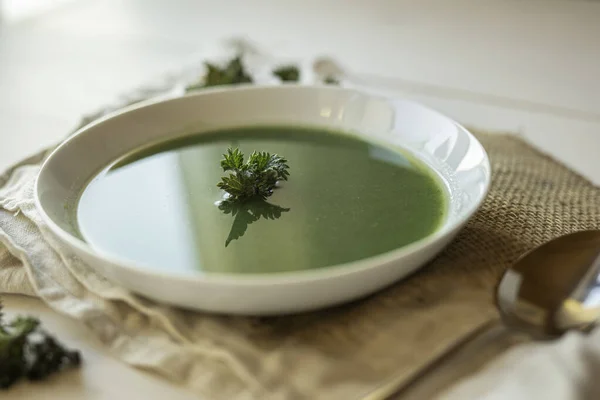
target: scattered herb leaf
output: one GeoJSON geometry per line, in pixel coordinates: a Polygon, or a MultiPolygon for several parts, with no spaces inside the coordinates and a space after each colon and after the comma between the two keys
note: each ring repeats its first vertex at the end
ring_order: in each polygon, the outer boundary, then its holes
{"type": "Polygon", "coordinates": [[[339,85],[339,80],[332,76],[328,76],[324,78],[324,83],[334,85],[339,85]]]}
{"type": "Polygon", "coordinates": [[[245,83],[251,83],[253,82],[252,78],[245,69],[240,55],[238,55],[228,62],[226,66],[222,68],[214,64],[207,62],[205,64],[207,70],[205,76],[199,82],[186,87],[186,91],[190,91],[208,87],[245,83]]]}
{"type": "Polygon", "coordinates": [[[300,71],[298,67],[291,65],[287,66],[283,66],[278,68],[273,71],[273,74],[278,77],[285,82],[295,82],[299,81],[300,77],[300,71]]]}
{"type": "MultiPolygon", "coordinates": [[[[206,70],[205,75],[196,83],[187,86],[186,89],[187,92],[209,87],[253,82],[251,75],[246,71],[243,64],[241,55],[238,55],[232,59],[223,67],[214,64],[209,62],[205,62],[206,70]]],[[[301,72],[298,66],[292,65],[285,65],[274,69],[272,73],[284,82],[298,82],[300,79],[301,72]]],[[[339,85],[340,81],[332,75],[323,78],[323,83],[333,85],[339,85]]]]}
{"type": "Polygon", "coordinates": [[[262,218],[272,220],[280,218],[283,213],[290,211],[290,209],[269,203],[259,198],[254,200],[245,202],[241,202],[229,199],[222,201],[219,205],[219,209],[225,214],[231,214],[234,218],[231,229],[225,243],[226,248],[234,239],[235,241],[244,235],[248,226],[262,218]]]}
{"type": "Polygon", "coordinates": [[[22,378],[34,381],[44,380],[51,375],[70,367],[78,367],[81,363],[80,352],[67,350],[50,335],[39,328],[39,320],[31,317],[18,317],[9,322],[4,321],[1,311],[3,306],[0,302],[0,389],[7,389],[22,378]]]}
{"type": "Polygon", "coordinates": [[[247,200],[253,198],[265,199],[272,194],[277,182],[281,180],[287,180],[289,175],[287,161],[286,159],[276,154],[272,154],[265,152],[253,152],[244,164],[244,155],[238,148],[234,149],[228,148],[221,161],[221,166],[225,172],[231,171],[230,175],[222,177],[217,186],[228,193],[232,200],[247,200]]]}

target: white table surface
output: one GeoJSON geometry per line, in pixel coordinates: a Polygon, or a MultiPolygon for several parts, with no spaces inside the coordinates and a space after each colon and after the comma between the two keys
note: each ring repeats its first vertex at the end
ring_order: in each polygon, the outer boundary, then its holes
{"type": "MultiPolygon", "coordinates": [[[[117,95],[173,69],[219,40],[242,35],[281,57],[303,58],[317,54],[331,55],[351,70],[356,79],[396,89],[398,93],[429,105],[469,125],[487,129],[517,132],[599,184],[600,178],[600,1],[501,0],[218,0],[61,0],[59,5],[24,19],[8,19],[0,23],[0,170],[23,157],[62,138],[81,115],[111,101],[117,95]]],[[[44,323],[67,343],[82,350],[86,361],[81,371],[66,374],[41,385],[22,384],[1,395],[2,399],[161,399],[179,400],[195,398],[189,393],[154,376],[130,368],[113,359],[81,324],[53,312],[38,300],[5,295],[6,310],[10,313],[30,313],[40,316],[44,323]]]]}

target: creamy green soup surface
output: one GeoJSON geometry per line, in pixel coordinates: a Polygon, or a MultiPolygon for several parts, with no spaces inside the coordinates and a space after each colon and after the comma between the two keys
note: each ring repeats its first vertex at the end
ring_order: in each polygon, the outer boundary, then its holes
{"type": "Polygon", "coordinates": [[[159,144],[128,155],[109,166],[95,177],[83,191],[76,209],[76,219],[80,236],[94,248],[157,270],[220,273],[267,273],[315,269],[355,261],[394,250],[428,236],[440,226],[447,212],[446,191],[440,179],[423,163],[399,151],[346,134],[301,127],[275,126],[260,126],[213,131],[159,144]],[[229,146],[240,148],[247,156],[255,150],[276,153],[288,159],[290,177],[266,200],[222,205],[223,192],[215,186],[224,174],[220,166],[222,156],[229,146]]]}

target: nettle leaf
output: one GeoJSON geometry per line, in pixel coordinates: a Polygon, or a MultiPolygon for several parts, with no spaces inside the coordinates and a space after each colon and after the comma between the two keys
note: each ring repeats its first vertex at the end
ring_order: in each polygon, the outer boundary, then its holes
{"type": "Polygon", "coordinates": [[[249,73],[245,70],[241,56],[238,55],[229,61],[226,65],[222,67],[213,63],[208,62],[204,62],[206,71],[204,76],[196,82],[186,87],[187,92],[209,87],[246,83],[252,83],[253,80],[249,73]]]}
{"type": "Polygon", "coordinates": [[[242,152],[237,148],[233,150],[230,148],[228,148],[227,153],[222,156],[224,157],[221,162],[221,166],[224,171],[235,170],[242,170],[244,163],[244,156],[242,152]]]}
{"type": "Polygon", "coordinates": [[[289,167],[286,159],[276,154],[271,154],[267,152],[253,152],[244,164],[244,154],[238,149],[233,149],[229,148],[223,156],[220,164],[224,171],[233,171],[227,176],[222,177],[217,186],[229,194],[230,198],[234,200],[245,200],[253,198],[265,199],[272,195],[274,189],[279,180],[287,180],[289,176],[289,167]]]}
{"type": "Polygon", "coordinates": [[[291,65],[287,66],[282,66],[273,70],[273,74],[281,79],[281,81],[288,82],[295,82],[299,81],[300,77],[300,71],[298,67],[291,65]]]}
{"type": "MultiPolygon", "coordinates": [[[[81,356],[79,352],[67,349],[53,337],[40,328],[40,321],[34,317],[24,316],[18,316],[9,322],[4,318],[0,318],[0,390],[9,388],[20,380],[25,379],[33,381],[43,380],[54,374],[71,367],[78,367],[81,363],[81,356]]],[[[0,309],[2,308],[0,301],[0,309]]]]}
{"type": "Polygon", "coordinates": [[[338,79],[332,76],[328,76],[324,79],[324,83],[326,84],[333,85],[339,85],[340,83],[338,79]]]}

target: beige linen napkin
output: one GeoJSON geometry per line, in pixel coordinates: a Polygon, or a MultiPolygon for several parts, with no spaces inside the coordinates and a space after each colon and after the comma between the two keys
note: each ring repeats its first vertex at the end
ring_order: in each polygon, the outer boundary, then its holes
{"type": "MultiPolygon", "coordinates": [[[[33,184],[45,151],[26,160],[0,176],[0,292],[36,295],[56,311],[80,320],[116,357],[133,366],[153,371],[166,378],[179,382],[208,400],[279,399],[341,400],[360,399],[390,379],[407,381],[463,338],[497,316],[491,301],[493,287],[501,272],[525,250],[559,235],[581,229],[600,228],[600,190],[581,177],[512,136],[477,134],[492,159],[493,185],[486,203],[450,247],[427,267],[410,278],[361,301],[331,309],[299,315],[270,318],[253,318],[220,316],[166,307],[132,294],[101,276],[71,254],[54,239],[42,221],[34,205],[33,184]]],[[[169,90],[179,81],[173,80],[138,94],[134,98],[142,98],[169,90]]],[[[107,110],[132,102],[131,97],[107,110]]],[[[86,118],[87,123],[105,111],[86,118]]]]}

